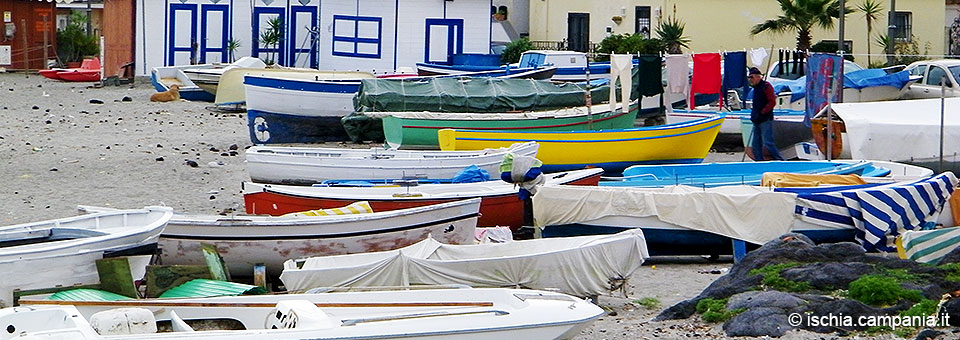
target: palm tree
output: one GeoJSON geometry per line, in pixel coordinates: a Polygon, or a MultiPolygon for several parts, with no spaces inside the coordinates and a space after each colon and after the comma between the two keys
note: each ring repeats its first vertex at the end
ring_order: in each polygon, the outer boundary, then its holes
{"type": "Polygon", "coordinates": [[[656,30],[658,36],[666,48],[666,53],[677,54],[681,53],[681,47],[688,47],[690,39],[682,35],[686,25],[674,16],[667,16],[665,20],[659,23],[656,30]]]}
{"type": "MultiPolygon", "coordinates": [[[[811,30],[815,25],[825,29],[831,29],[834,25],[833,20],[839,17],[839,3],[835,0],[777,0],[781,8],[782,14],[775,19],[768,20],[752,27],[750,35],[757,35],[766,31],[777,33],[783,33],[793,30],[797,30],[797,49],[802,50],[808,50],[811,45],[812,37],[811,30]]],[[[852,9],[846,8],[844,13],[850,13],[852,9]]]]}
{"type": "Polygon", "coordinates": [[[873,0],[865,0],[856,7],[863,13],[866,20],[867,28],[867,38],[866,42],[867,52],[867,65],[870,65],[870,37],[872,34],[872,28],[873,22],[878,20],[882,15],[883,9],[880,3],[873,0]]]}

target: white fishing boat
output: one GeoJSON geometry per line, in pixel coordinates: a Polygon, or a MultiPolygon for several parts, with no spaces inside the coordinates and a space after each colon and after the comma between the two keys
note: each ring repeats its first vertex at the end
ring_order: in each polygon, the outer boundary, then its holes
{"type": "Polygon", "coordinates": [[[497,244],[449,245],[430,239],[393,251],[335,256],[324,256],[286,261],[280,277],[287,289],[302,290],[318,287],[363,287],[460,284],[477,287],[523,287],[533,289],[555,289],[563,293],[579,296],[592,296],[606,293],[619,288],[640,266],[649,255],[643,233],[638,228],[611,235],[525,240],[497,244]]]}
{"type": "Polygon", "coordinates": [[[186,65],[176,66],[156,67],[151,70],[151,83],[158,92],[164,92],[170,90],[172,85],[178,85],[178,91],[181,99],[193,101],[214,101],[214,96],[202,89],[188,77],[183,71],[186,69],[211,69],[223,66],[215,64],[208,64],[204,65],[186,65]]]}
{"type": "Polygon", "coordinates": [[[218,85],[223,74],[229,70],[238,68],[249,69],[262,69],[267,66],[263,61],[255,57],[243,57],[238,60],[230,64],[219,64],[212,67],[206,66],[186,68],[181,69],[184,75],[194,84],[211,95],[216,96],[218,89],[218,85]]]}
{"type": "Polygon", "coordinates": [[[539,144],[532,142],[515,144],[508,148],[489,149],[480,151],[404,151],[380,148],[360,149],[292,147],[253,146],[246,150],[246,164],[252,181],[264,183],[295,184],[308,184],[320,183],[327,180],[385,180],[412,177],[443,180],[452,178],[469,165],[475,165],[489,173],[492,178],[500,178],[499,166],[505,154],[510,153],[520,156],[536,157],[539,144]]]}
{"type": "Polygon", "coordinates": [[[49,288],[60,285],[89,284],[99,283],[94,261],[107,254],[130,250],[155,244],[163,228],[173,215],[172,209],[163,207],[149,207],[141,209],[122,210],[16,225],[0,227],[0,272],[7,277],[0,281],[0,306],[12,305],[13,290],[49,288]]]}
{"type": "MultiPolygon", "coordinates": [[[[205,264],[200,243],[214,244],[222,254],[226,265],[233,276],[251,276],[255,264],[265,264],[268,275],[280,275],[285,260],[310,256],[346,254],[390,250],[416,243],[428,237],[450,244],[473,244],[481,199],[476,198],[390,211],[343,215],[313,216],[266,216],[174,215],[159,238],[163,264],[186,265],[205,264]]],[[[105,208],[79,206],[79,210],[88,212],[101,211],[105,208]]]]}
{"type": "Polygon", "coordinates": [[[445,340],[502,339],[571,339],[592,322],[604,314],[602,309],[584,300],[558,293],[529,290],[492,288],[488,289],[453,289],[244,296],[183,299],[103,301],[60,301],[42,300],[24,301],[25,306],[0,310],[0,321],[7,331],[0,333],[0,339],[126,339],[135,340],[162,339],[242,340],[279,339],[412,339],[417,338],[445,340]],[[206,321],[237,320],[240,330],[216,330],[194,331],[191,321],[206,321]],[[171,321],[173,332],[157,333],[157,321],[171,321]]]}

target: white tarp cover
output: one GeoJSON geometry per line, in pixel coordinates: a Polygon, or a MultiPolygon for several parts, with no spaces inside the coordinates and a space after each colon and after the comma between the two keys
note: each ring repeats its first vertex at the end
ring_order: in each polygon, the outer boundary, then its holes
{"type": "Polygon", "coordinates": [[[637,229],[610,235],[525,240],[499,244],[449,245],[430,239],[393,251],[308,258],[299,269],[295,260],[287,260],[280,278],[288,290],[303,290],[318,287],[356,287],[461,284],[477,287],[521,287],[535,289],[556,289],[564,293],[579,296],[597,295],[614,289],[639,268],[649,255],[642,232],[637,229]]]}
{"type": "Polygon", "coordinates": [[[713,233],[758,244],[764,243],[788,232],[794,219],[795,194],[774,192],[769,188],[746,186],[728,186],[706,189],[688,186],[671,186],[660,188],[609,187],[585,187],[548,185],[540,188],[533,200],[534,224],[539,227],[590,222],[606,217],[655,217],[664,222],[695,230],[713,233]]]}
{"type": "MultiPolygon", "coordinates": [[[[941,108],[941,99],[922,99],[914,100],[831,104],[832,109],[845,123],[847,134],[847,143],[842,147],[849,150],[853,159],[870,159],[900,161],[915,159],[926,159],[939,157],[941,108]]],[[[946,98],[944,105],[944,155],[951,155],[960,152],[960,98],[946,98]]]]}

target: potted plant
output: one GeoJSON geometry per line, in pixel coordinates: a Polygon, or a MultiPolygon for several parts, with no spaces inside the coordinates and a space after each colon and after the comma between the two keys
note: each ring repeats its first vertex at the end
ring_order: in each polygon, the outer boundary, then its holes
{"type": "Polygon", "coordinates": [[[71,15],[67,26],[57,32],[57,54],[60,61],[70,67],[79,67],[84,57],[97,55],[99,52],[98,38],[87,34],[84,27],[86,17],[83,13],[74,11],[71,15]]]}

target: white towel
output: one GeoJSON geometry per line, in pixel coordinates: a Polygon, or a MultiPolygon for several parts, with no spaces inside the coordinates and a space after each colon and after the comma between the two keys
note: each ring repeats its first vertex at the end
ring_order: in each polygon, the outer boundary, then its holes
{"type": "Polygon", "coordinates": [[[617,103],[615,87],[617,78],[620,80],[621,96],[621,112],[625,112],[629,110],[630,96],[632,89],[632,68],[633,64],[631,55],[621,55],[613,54],[610,60],[610,99],[609,97],[610,112],[614,112],[617,103]]]}
{"type": "Polygon", "coordinates": [[[674,93],[686,93],[689,83],[690,68],[689,61],[689,57],[686,55],[668,55],[666,58],[666,64],[669,92],[674,93]]]}
{"type": "Polygon", "coordinates": [[[758,48],[749,50],[749,53],[752,65],[757,67],[761,67],[768,56],[769,55],[766,48],[758,48]]]}

